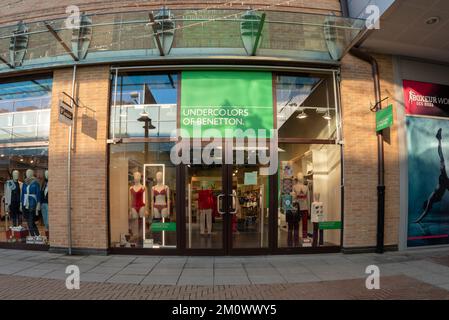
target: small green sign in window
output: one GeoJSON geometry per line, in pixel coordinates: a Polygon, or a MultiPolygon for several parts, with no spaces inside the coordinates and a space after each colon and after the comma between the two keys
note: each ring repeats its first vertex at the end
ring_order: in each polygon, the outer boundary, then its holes
{"type": "Polygon", "coordinates": [[[163,223],[157,222],[159,223],[152,223],[151,227],[151,231],[155,232],[168,231],[176,231],[176,223],[174,222],[163,223]]]}
{"type": "Polygon", "coordinates": [[[342,225],[341,221],[328,221],[324,222],[319,222],[319,229],[322,230],[337,230],[341,229],[342,225]]]}

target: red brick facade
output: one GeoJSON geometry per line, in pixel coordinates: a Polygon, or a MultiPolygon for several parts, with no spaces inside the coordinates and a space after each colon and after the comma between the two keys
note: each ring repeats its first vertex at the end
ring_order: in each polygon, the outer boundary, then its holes
{"type": "MultiPolygon", "coordinates": [[[[109,90],[109,66],[78,68],[76,92],[80,106],[77,115],[77,124],[74,128],[73,136],[75,148],[72,153],[72,231],[73,247],[77,248],[106,249],[108,245],[107,194],[107,141],[109,90]],[[91,120],[96,124],[96,130],[92,130],[91,120]]],[[[73,68],[55,70],[54,75],[49,155],[49,170],[50,174],[49,185],[51,197],[49,199],[51,232],[50,243],[51,247],[67,247],[67,166],[68,144],[68,127],[58,121],[58,104],[62,92],[71,93],[73,68]]]]}
{"type": "MultiPolygon", "coordinates": [[[[343,244],[345,248],[356,247],[370,247],[376,244],[377,219],[377,140],[375,130],[375,113],[371,112],[370,108],[374,103],[374,87],[371,68],[369,64],[349,55],[343,59],[341,71],[341,95],[343,118],[342,124],[344,137],[344,179],[345,183],[344,236],[343,244]]],[[[398,245],[399,215],[399,161],[397,127],[392,127],[390,136],[384,144],[385,152],[386,217],[385,224],[385,245],[398,245]]],[[[377,55],[381,79],[382,97],[390,97],[390,103],[394,94],[392,57],[377,55]]]]}
{"type": "Polygon", "coordinates": [[[257,0],[235,1],[214,0],[210,1],[198,0],[188,0],[184,1],[176,0],[156,0],[152,1],[144,0],[113,0],[109,1],[99,0],[81,0],[77,1],[63,0],[56,2],[40,0],[24,0],[20,1],[0,0],[0,7],[2,11],[0,15],[0,24],[14,23],[20,20],[36,20],[49,19],[64,16],[67,6],[76,5],[83,11],[87,13],[95,13],[118,12],[150,10],[156,10],[162,8],[164,5],[172,9],[196,9],[209,8],[230,9],[265,8],[269,5],[269,9],[286,11],[299,12],[319,13],[324,14],[333,13],[337,15],[341,15],[341,9],[339,0],[293,0],[289,1],[285,0],[257,0]]]}

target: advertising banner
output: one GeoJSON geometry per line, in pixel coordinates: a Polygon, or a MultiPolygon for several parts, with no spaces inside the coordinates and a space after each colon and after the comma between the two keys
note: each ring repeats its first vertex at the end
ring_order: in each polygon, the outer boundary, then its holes
{"type": "Polygon", "coordinates": [[[449,162],[449,119],[440,119],[412,116],[406,116],[407,134],[408,158],[408,247],[431,245],[449,244],[449,180],[448,176],[449,162]]]}
{"type": "Polygon", "coordinates": [[[187,130],[192,138],[201,138],[206,129],[217,129],[221,136],[231,138],[225,134],[225,129],[240,129],[244,131],[248,129],[254,129],[257,136],[257,130],[262,129],[268,130],[273,129],[274,122],[273,117],[273,101],[272,72],[215,71],[183,71],[181,78],[181,128],[187,130]],[[196,129],[201,128],[201,134],[196,129]]]}
{"type": "Polygon", "coordinates": [[[404,98],[406,113],[410,115],[417,115],[439,117],[449,117],[449,86],[413,81],[405,80],[403,81],[404,93],[404,98]]]}

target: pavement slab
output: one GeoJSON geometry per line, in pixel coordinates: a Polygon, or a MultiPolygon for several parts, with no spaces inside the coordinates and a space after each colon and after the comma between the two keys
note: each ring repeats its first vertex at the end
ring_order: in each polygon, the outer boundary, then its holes
{"type": "MultiPolygon", "coordinates": [[[[381,284],[394,291],[381,291],[372,297],[379,299],[395,296],[391,293],[401,289],[400,283],[407,287],[413,280],[418,289],[424,288],[423,298],[427,295],[432,297],[436,289],[440,292],[449,291],[449,248],[441,248],[437,250],[413,250],[405,252],[388,252],[383,255],[373,254],[358,254],[354,255],[336,254],[302,255],[218,257],[144,256],[115,255],[105,256],[70,256],[45,252],[25,251],[0,249],[0,277],[6,280],[6,284],[0,282],[0,287],[9,285],[8,279],[39,279],[65,286],[64,281],[68,276],[65,272],[67,265],[75,265],[80,268],[81,280],[84,285],[112,284],[122,286],[133,285],[175,288],[193,288],[194,294],[202,294],[214,298],[234,296],[244,299],[250,297],[233,292],[233,288],[241,287],[236,291],[263,285],[272,286],[272,290],[281,292],[275,297],[284,297],[280,286],[294,286],[289,289],[301,293],[304,285],[314,284],[320,287],[337,283],[357,284],[357,289],[365,290],[366,266],[377,265],[380,270],[381,284]],[[225,293],[213,294],[217,288],[226,288],[225,293]],[[399,288],[392,287],[396,280],[399,288]]],[[[187,293],[171,294],[163,290],[154,297],[152,292],[149,297],[159,298],[164,297],[168,299],[190,297],[187,293]]],[[[329,293],[316,292],[317,297],[321,295],[337,297],[337,290],[329,293]]],[[[117,291],[114,296],[130,297],[117,291]]],[[[361,290],[359,296],[356,293],[353,297],[365,297],[361,290]]],[[[258,297],[264,295],[255,291],[253,295],[258,297]]],[[[350,296],[341,291],[341,298],[350,296]]],[[[59,296],[72,297],[65,292],[59,296]]],[[[147,297],[143,291],[139,297],[147,297]]],[[[418,290],[411,285],[412,291],[418,290]]],[[[409,294],[403,292],[404,297],[409,294]]]]}

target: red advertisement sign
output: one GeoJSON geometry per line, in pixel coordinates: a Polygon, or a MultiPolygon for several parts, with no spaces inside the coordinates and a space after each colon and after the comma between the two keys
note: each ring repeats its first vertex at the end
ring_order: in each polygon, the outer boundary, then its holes
{"type": "Polygon", "coordinates": [[[403,80],[405,108],[407,114],[432,116],[439,117],[449,117],[449,86],[413,81],[403,80]]]}

